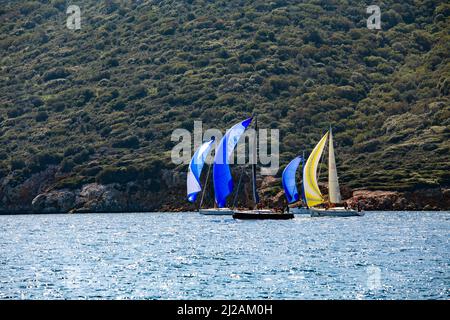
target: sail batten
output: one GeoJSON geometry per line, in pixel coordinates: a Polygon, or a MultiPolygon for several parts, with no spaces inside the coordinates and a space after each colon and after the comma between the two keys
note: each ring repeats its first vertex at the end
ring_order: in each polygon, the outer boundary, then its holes
{"type": "Polygon", "coordinates": [[[211,147],[215,139],[211,139],[211,140],[207,142],[202,144],[201,146],[194,154],[189,165],[189,168],[187,178],[187,197],[189,202],[195,202],[197,198],[198,193],[202,190],[200,182],[200,178],[203,167],[208,154],[211,147]]]}
{"type": "Polygon", "coordinates": [[[215,196],[215,200],[218,207],[222,208],[226,206],[226,200],[228,196],[232,192],[234,187],[230,169],[229,166],[229,160],[237,143],[247,127],[252,122],[252,117],[236,124],[230,129],[226,133],[220,142],[216,150],[213,167],[213,179],[215,196]]]}
{"type": "Polygon", "coordinates": [[[317,173],[318,165],[324,149],[326,142],[329,133],[327,132],[322,138],[313,150],[310,155],[303,169],[303,186],[305,198],[308,207],[312,207],[320,204],[324,202],[324,199],[320,191],[318,184],[317,177],[317,173]]]}
{"type": "Polygon", "coordinates": [[[329,201],[334,204],[341,203],[341,198],[338,179],[336,166],[334,149],[333,140],[333,136],[330,128],[329,139],[329,145],[328,174],[328,185],[329,197],[329,201]]]}

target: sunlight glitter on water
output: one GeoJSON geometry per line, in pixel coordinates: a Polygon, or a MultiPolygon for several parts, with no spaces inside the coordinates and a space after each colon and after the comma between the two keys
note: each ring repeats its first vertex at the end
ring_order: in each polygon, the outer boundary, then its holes
{"type": "Polygon", "coordinates": [[[298,217],[290,221],[235,221],[229,217],[208,217],[193,213],[168,214],[162,213],[0,216],[0,299],[195,299],[219,298],[234,299],[448,299],[450,295],[450,249],[449,244],[450,212],[369,212],[363,217],[339,218],[320,218],[298,217]]]}

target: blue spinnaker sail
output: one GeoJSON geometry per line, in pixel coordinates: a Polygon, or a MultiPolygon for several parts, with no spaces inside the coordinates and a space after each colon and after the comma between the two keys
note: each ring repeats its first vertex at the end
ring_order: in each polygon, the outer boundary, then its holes
{"type": "Polygon", "coordinates": [[[187,179],[187,197],[189,202],[195,202],[198,194],[202,190],[201,186],[200,181],[201,172],[210,149],[214,141],[214,137],[210,141],[203,143],[199,149],[195,152],[193,157],[189,165],[189,169],[187,179]]]}
{"type": "Polygon", "coordinates": [[[300,163],[303,163],[303,157],[299,156],[295,158],[287,165],[282,174],[282,183],[285,193],[287,199],[290,204],[299,200],[299,195],[297,190],[296,181],[296,177],[295,179],[297,169],[300,163]]]}
{"type": "Polygon", "coordinates": [[[216,203],[219,208],[222,208],[226,206],[226,198],[233,190],[233,182],[230,170],[229,163],[230,158],[233,153],[233,151],[241,136],[252,120],[252,117],[234,125],[231,129],[230,128],[220,142],[216,150],[213,167],[213,176],[215,196],[216,203]]]}

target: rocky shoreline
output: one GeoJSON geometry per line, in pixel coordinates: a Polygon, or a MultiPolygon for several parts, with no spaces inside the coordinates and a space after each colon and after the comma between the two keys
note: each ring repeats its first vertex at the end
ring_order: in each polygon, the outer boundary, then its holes
{"type": "MultiPolygon", "coordinates": [[[[156,182],[150,179],[145,181],[135,181],[124,184],[110,184],[88,183],[77,189],[56,189],[52,186],[55,180],[57,168],[49,168],[44,172],[34,175],[22,183],[14,186],[9,179],[0,179],[0,214],[59,213],[121,212],[140,212],[163,211],[176,212],[197,210],[197,205],[189,204],[185,199],[185,173],[166,170],[162,172],[161,179],[157,182],[160,187],[156,192],[152,187],[156,182]]],[[[376,190],[353,190],[344,187],[341,191],[343,197],[349,206],[356,208],[359,202],[365,210],[450,210],[450,188],[435,188],[404,192],[376,190]]],[[[259,186],[262,206],[274,208],[284,208],[286,204],[283,191],[280,190],[280,179],[272,177],[265,177],[259,186]]],[[[245,187],[237,204],[242,207],[251,206],[251,192],[245,187]]],[[[322,185],[323,190],[326,194],[326,185],[322,185]]],[[[213,195],[207,195],[210,201],[213,195]]]]}

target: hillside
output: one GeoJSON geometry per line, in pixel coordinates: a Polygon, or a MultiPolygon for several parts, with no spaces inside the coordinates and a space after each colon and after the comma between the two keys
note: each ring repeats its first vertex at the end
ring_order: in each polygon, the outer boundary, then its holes
{"type": "MultiPolygon", "coordinates": [[[[160,198],[158,191],[169,187],[169,179],[182,190],[182,178],[187,166],[176,166],[170,163],[171,133],[176,128],[192,129],[194,120],[202,120],[204,128],[225,128],[256,111],[260,127],[280,128],[281,148],[280,161],[282,168],[297,154],[306,149],[308,153],[329,126],[333,126],[341,183],[350,188],[411,192],[423,189],[450,187],[450,5],[445,1],[384,1],[381,6],[382,30],[367,30],[366,1],[327,0],[305,1],[292,0],[166,1],[75,1],[81,7],[81,30],[69,30],[66,26],[68,2],[61,0],[36,1],[3,1],[0,10],[0,44],[1,54],[0,91],[0,207],[4,210],[28,210],[36,195],[51,190],[76,190],[90,183],[108,184],[116,183],[129,189],[132,182],[137,193],[154,193],[153,199],[160,198]]],[[[158,199],[156,210],[171,199],[158,199]]]]}

